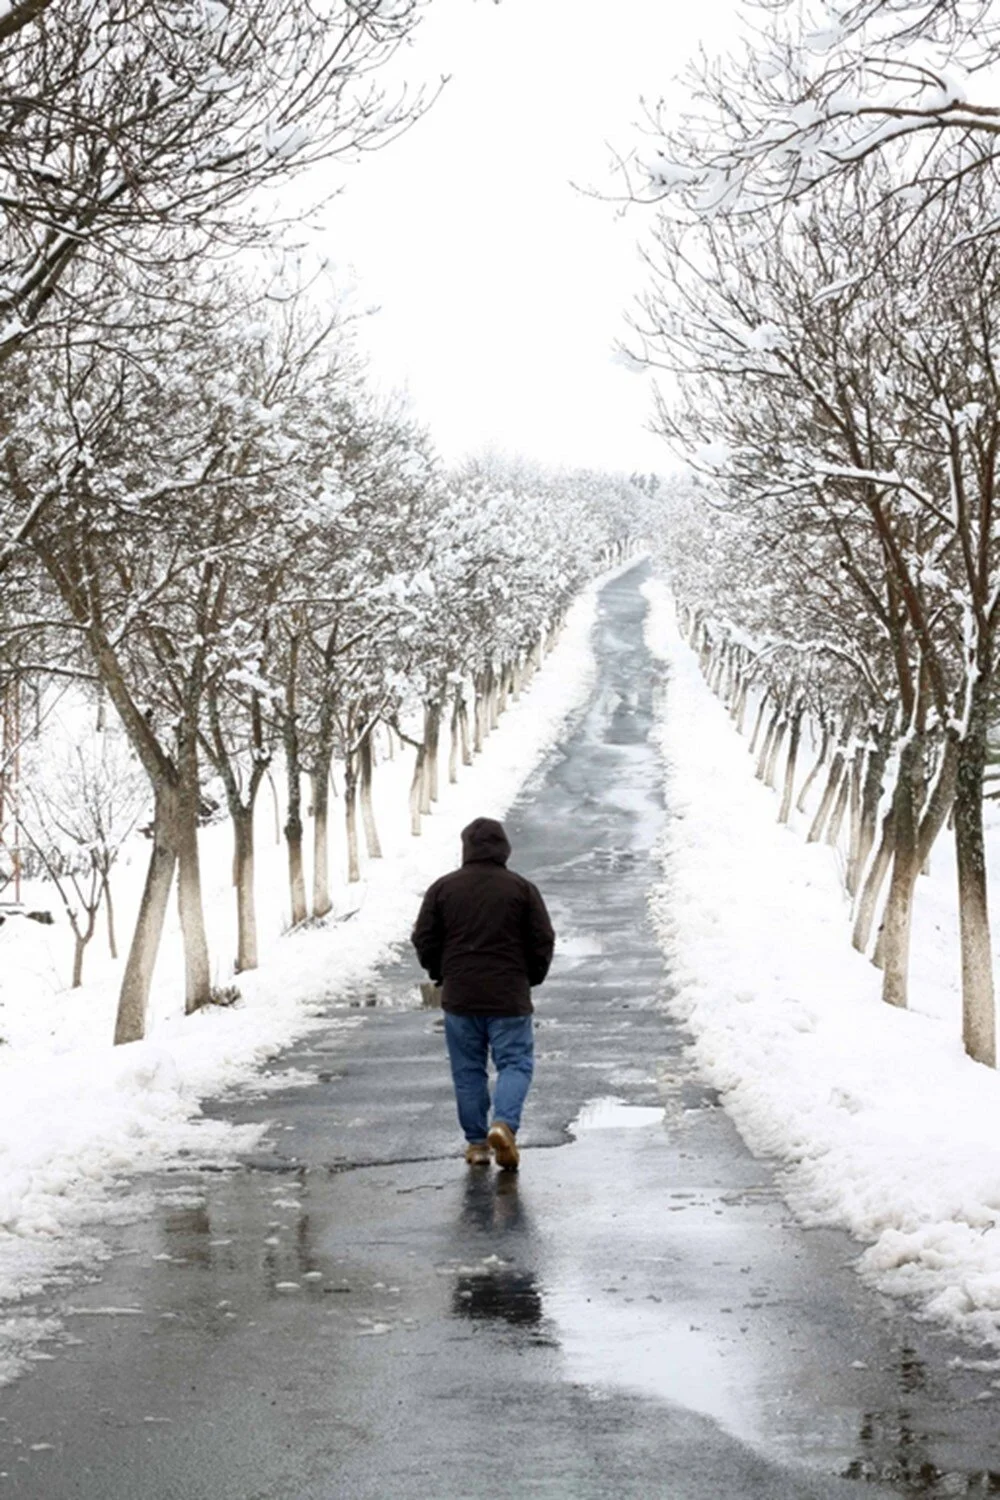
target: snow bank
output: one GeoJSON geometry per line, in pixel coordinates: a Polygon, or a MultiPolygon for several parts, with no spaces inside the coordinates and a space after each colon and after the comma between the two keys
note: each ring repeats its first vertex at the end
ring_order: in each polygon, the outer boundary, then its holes
{"type": "MultiPolygon", "coordinates": [[[[678,632],[667,587],[658,581],[646,585],[648,645],[671,669],[657,734],[669,774],[669,821],[663,851],[666,878],[653,897],[654,916],[673,967],[673,1008],[692,1030],[696,1062],[717,1088],[750,1148],[784,1163],[784,1191],[794,1211],[806,1224],[842,1226],[868,1245],[859,1261],[862,1274],[886,1293],[914,1298],[923,1312],[970,1336],[1000,1345],[1000,1076],[966,1058],[961,1046],[954,981],[928,1012],[897,1011],[880,1002],[878,972],[850,946],[850,913],[832,851],[777,823],[777,796],[755,780],[746,742],[701,677],[695,657],[678,632]]],[[[931,959],[947,946],[955,956],[954,913],[941,889],[927,905],[938,917],[920,937],[931,959]]]]}
{"type": "MultiPolygon", "coordinates": [[[[259,853],[262,967],[237,979],[242,999],[234,1008],[211,1008],[186,1019],[177,1013],[181,988],[178,944],[158,966],[148,1039],[119,1049],[110,1046],[120,962],[82,990],[61,989],[51,929],[13,917],[0,930],[0,1302],[36,1295],[42,1287],[94,1264],[104,1252],[93,1227],[146,1213],[150,1200],[131,1181],[139,1174],[182,1160],[185,1166],[228,1164],[254,1145],[264,1127],[237,1127],[201,1115],[198,1101],[240,1085],[269,1086],[260,1069],[276,1052],[314,1025],[327,1000],[372,981],[373,971],[406,941],[420,896],[432,878],[459,862],[459,829],[475,815],[502,816],[587,695],[595,673],[590,637],[599,589],[636,559],[596,580],[573,605],[561,639],[519,702],[510,705],[473,766],[462,770],[457,785],[443,785],[439,803],[419,839],[409,835],[406,808],[410,758],[380,769],[375,791],[385,858],[368,864],[363,884],[337,888],[335,914],[327,925],[284,935],[284,851],[272,842],[271,857],[259,853]]],[[[208,922],[214,952],[234,951],[228,836],[222,828],[207,831],[204,870],[208,922]]],[[[0,1322],[0,1383],[13,1377],[32,1356],[33,1337],[52,1333],[52,1323],[14,1318],[0,1322]]],[[[358,1025],[350,1015],[321,1022],[324,1027],[358,1025]]],[[[137,868],[126,876],[134,899],[141,881],[137,868]]]]}

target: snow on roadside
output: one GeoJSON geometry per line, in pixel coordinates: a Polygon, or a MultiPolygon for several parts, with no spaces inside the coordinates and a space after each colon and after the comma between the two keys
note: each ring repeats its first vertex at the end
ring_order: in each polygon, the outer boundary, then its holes
{"type": "MultiPolygon", "coordinates": [[[[716,1087],[751,1150],[776,1157],[784,1166],[783,1190],[794,1211],[807,1224],[845,1227],[868,1246],[858,1262],[862,1274],[887,1294],[911,1297],[922,1311],[968,1337],[1000,1343],[1000,1076],[965,1057],[953,1017],[894,1010],[880,1002],[878,972],[850,946],[850,910],[831,851],[778,824],[776,795],[756,780],[745,742],[701,677],[696,659],[677,629],[668,588],[658,580],[646,584],[648,647],[670,669],[657,733],[668,774],[669,822],[663,849],[665,880],[653,896],[653,911],[677,989],[670,1006],[693,1031],[695,1060],[716,1087]]],[[[941,930],[922,938],[938,947],[954,944],[954,934],[941,930]]]]}
{"type": "MultiPolygon", "coordinates": [[[[277,1051],[315,1024],[326,1000],[370,981],[374,970],[406,941],[420,895],[433,877],[458,863],[460,828],[475,815],[502,816],[587,695],[595,672],[590,636],[602,585],[637,563],[635,559],[593,581],[571,608],[563,636],[519,702],[510,705],[473,766],[462,770],[457,785],[443,785],[439,803],[416,840],[405,825],[406,766],[395,768],[402,805],[392,826],[382,825],[385,859],[368,864],[363,885],[338,890],[340,921],[283,936],[276,918],[265,936],[261,969],[239,976],[240,1004],[231,1008],[212,1007],[187,1019],[177,1014],[177,962],[159,966],[151,1032],[147,1040],[116,1049],[110,1045],[116,990],[114,974],[71,994],[56,986],[48,933],[29,922],[8,922],[0,932],[3,966],[0,982],[3,1042],[0,1046],[0,1303],[25,1298],[94,1264],[106,1251],[93,1233],[96,1224],[132,1219],[148,1210],[149,1196],[131,1180],[170,1163],[226,1165],[254,1145],[264,1127],[233,1125],[201,1115],[198,1101],[244,1083],[266,1090],[261,1068],[277,1051]]],[[[31,1326],[41,1338],[54,1330],[51,1322],[0,1321],[0,1384],[16,1375],[32,1355],[31,1326]]],[[[219,879],[209,905],[226,898],[226,917],[218,914],[223,934],[231,903],[227,887],[228,851],[220,841],[219,879]]],[[[283,853],[272,856],[271,889],[280,890],[283,853]]],[[[324,1027],[356,1025],[357,1017],[324,1019],[324,1027]]]]}

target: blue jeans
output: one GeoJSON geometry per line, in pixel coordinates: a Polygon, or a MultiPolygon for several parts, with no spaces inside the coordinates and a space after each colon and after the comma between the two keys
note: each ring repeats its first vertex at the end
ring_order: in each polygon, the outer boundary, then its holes
{"type": "Polygon", "coordinates": [[[487,1137],[490,1100],[487,1076],[487,1060],[490,1053],[497,1071],[493,1105],[493,1121],[503,1121],[516,1133],[533,1072],[533,1016],[467,1015],[444,1011],[445,1032],[460,1125],[468,1142],[483,1142],[487,1137]]]}

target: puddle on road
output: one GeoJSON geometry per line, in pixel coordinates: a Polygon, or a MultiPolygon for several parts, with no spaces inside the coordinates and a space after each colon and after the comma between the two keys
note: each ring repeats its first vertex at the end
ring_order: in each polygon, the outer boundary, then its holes
{"type": "Polygon", "coordinates": [[[596,1388],[617,1387],[701,1413],[744,1440],[757,1438],[756,1426],[748,1417],[746,1402],[716,1345],[706,1338],[701,1328],[677,1317],[667,1306],[652,1306],[648,1300],[625,1306],[622,1295],[601,1296],[591,1282],[572,1287],[564,1283],[545,1297],[574,1381],[596,1388]]]}
{"type": "Polygon", "coordinates": [[[614,1096],[607,1096],[588,1101],[568,1127],[570,1133],[574,1136],[590,1131],[629,1128],[645,1128],[659,1124],[663,1121],[665,1112],[663,1108],[631,1105],[614,1096]]]}

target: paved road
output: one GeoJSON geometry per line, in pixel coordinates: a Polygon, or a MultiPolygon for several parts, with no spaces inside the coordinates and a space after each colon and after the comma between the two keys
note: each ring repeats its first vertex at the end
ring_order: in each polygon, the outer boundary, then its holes
{"type": "Polygon", "coordinates": [[[646,919],[646,893],[658,873],[650,851],[665,819],[659,764],[647,740],[659,682],[641,641],[643,608],[635,571],[604,590],[597,637],[600,677],[586,714],[507,819],[518,866],[544,888],[561,937],[559,960],[538,1001],[538,1083],[524,1127],[521,1177],[467,1171],[460,1160],[436,1014],[399,1005],[418,977],[406,961],[385,973],[371,995],[350,997],[276,1066],[310,1073],[315,1081],[220,1107],[229,1118],[273,1120],[266,1148],[233,1174],[174,1174],[157,1183],[161,1207],[150,1220],[117,1234],[101,1279],[38,1307],[67,1317],[76,1340],[0,1395],[0,1495],[49,1500],[464,1500],[496,1495],[584,1500],[793,1500],[1000,1493],[1000,1453],[993,1429],[993,1373],[950,1364],[962,1351],[864,1290],[850,1266],[857,1249],[834,1232],[804,1232],[788,1219],[767,1164],[753,1160],[684,1059],[684,1038],[662,1009],[670,980],[646,919]]]}

